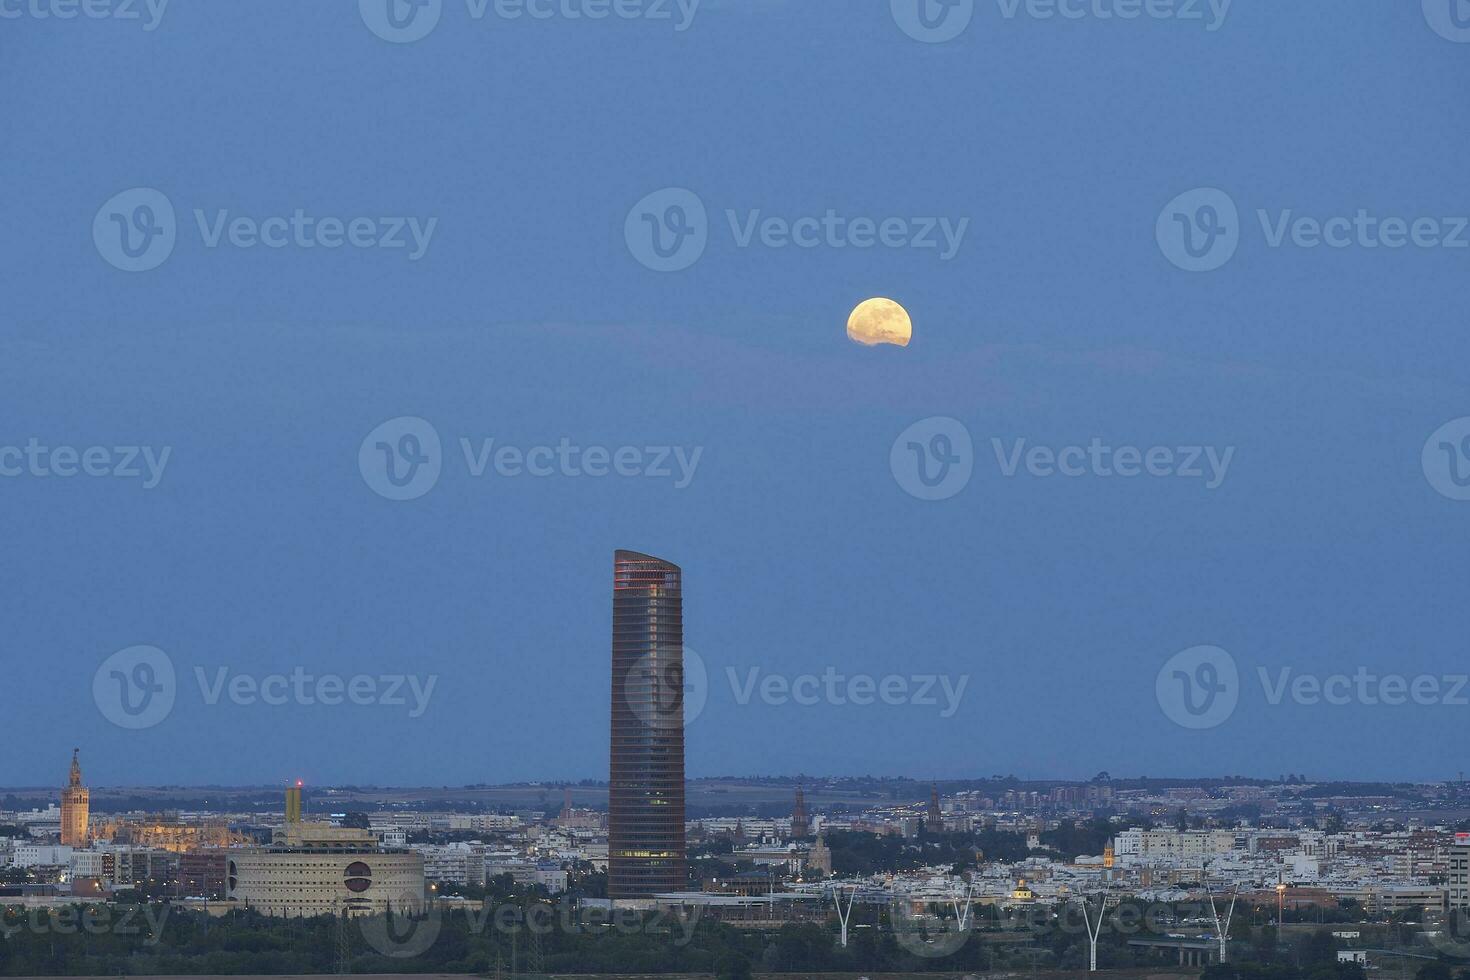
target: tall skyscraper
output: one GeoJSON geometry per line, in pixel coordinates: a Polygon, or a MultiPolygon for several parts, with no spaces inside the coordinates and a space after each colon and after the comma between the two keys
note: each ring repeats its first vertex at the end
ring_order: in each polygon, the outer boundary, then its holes
{"type": "Polygon", "coordinates": [[[684,701],[681,569],[674,564],[644,554],[620,550],[615,553],[613,594],[608,896],[612,899],[637,899],[687,889],[685,829],[684,701]]]}
{"type": "Polygon", "coordinates": [[[298,780],[294,785],[287,788],[285,796],[285,819],[288,824],[300,823],[302,819],[302,781],[298,780]]]}
{"type": "Polygon", "coordinates": [[[79,749],[74,749],[68,784],[61,793],[61,844],[75,847],[86,847],[88,840],[89,808],[90,795],[88,789],[81,784],[82,775],[79,763],[79,749]]]}

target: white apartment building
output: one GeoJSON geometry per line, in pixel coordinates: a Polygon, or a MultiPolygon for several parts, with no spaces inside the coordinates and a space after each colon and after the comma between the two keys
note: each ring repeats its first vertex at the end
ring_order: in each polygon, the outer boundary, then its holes
{"type": "Polygon", "coordinates": [[[1239,837],[1235,831],[1222,830],[1208,831],[1146,830],[1135,828],[1117,834],[1114,840],[1114,855],[1124,865],[1150,861],[1193,863],[1215,856],[1230,854],[1238,849],[1239,837]]]}
{"type": "Polygon", "coordinates": [[[107,875],[107,856],[104,852],[95,850],[79,850],[72,853],[70,865],[70,873],[73,880],[82,880],[89,879],[101,882],[107,875]]]}
{"type": "Polygon", "coordinates": [[[535,863],[519,859],[508,859],[501,857],[486,857],[485,862],[485,875],[488,880],[508,873],[517,885],[539,885],[545,887],[553,895],[567,890],[568,874],[555,862],[543,862],[535,863]]]}
{"type": "Polygon", "coordinates": [[[472,829],[477,830],[507,832],[522,829],[524,823],[519,815],[492,814],[482,814],[475,817],[476,824],[472,829]]]}
{"type": "Polygon", "coordinates": [[[445,846],[420,846],[413,848],[424,855],[424,873],[427,880],[462,885],[482,885],[485,881],[485,858],[483,846],[459,843],[445,846]]]}
{"type": "Polygon", "coordinates": [[[70,865],[73,848],[66,845],[26,844],[16,844],[14,855],[14,864],[19,867],[37,867],[44,866],[65,867],[70,865]]]}

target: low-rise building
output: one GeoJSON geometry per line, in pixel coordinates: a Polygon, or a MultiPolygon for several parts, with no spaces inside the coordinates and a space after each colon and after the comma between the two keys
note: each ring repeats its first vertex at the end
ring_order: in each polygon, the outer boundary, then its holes
{"type": "Polygon", "coordinates": [[[425,893],[424,857],[414,851],[378,848],[372,832],[305,823],[290,825],[270,847],[237,849],[228,852],[226,894],[231,901],[277,916],[358,915],[394,911],[408,914],[422,907],[425,893]]]}

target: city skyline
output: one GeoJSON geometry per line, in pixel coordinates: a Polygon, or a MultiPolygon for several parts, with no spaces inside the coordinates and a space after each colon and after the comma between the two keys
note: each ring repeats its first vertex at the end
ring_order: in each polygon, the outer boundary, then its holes
{"type": "MultiPolygon", "coordinates": [[[[1017,969],[1050,957],[1067,973],[1148,968],[1175,960],[1186,969],[1233,961],[1356,965],[1342,980],[1407,959],[1456,966],[1470,961],[1470,784],[1425,789],[1394,815],[1373,786],[1312,794],[1304,782],[1270,786],[1135,788],[1102,774],[1085,786],[986,793],[932,785],[906,799],[865,789],[852,794],[856,807],[827,799],[809,807],[805,782],[790,783],[784,806],[754,812],[694,814],[680,829],[699,868],[690,878],[620,898],[612,862],[618,847],[614,816],[587,808],[586,787],[565,790],[558,805],[491,811],[425,807],[424,801],[393,800],[328,815],[303,811],[307,788],[293,782],[245,805],[94,815],[80,840],[58,843],[74,820],[65,810],[0,809],[0,889],[7,901],[5,953],[33,975],[104,969],[121,947],[140,959],[160,952],[217,969],[222,960],[199,935],[273,937],[268,953],[229,961],[249,974],[289,956],[297,972],[357,972],[380,956],[461,970],[467,937],[480,974],[586,963],[585,956],[647,975],[649,953],[664,956],[660,970],[699,971],[684,955],[688,946],[738,947],[744,960],[764,960],[790,975],[852,970],[1017,969]],[[110,936],[104,953],[88,945],[92,936],[110,936]],[[605,934],[621,935],[611,962],[605,934]],[[1242,928],[1229,925],[1238,904],[1242,928]]],[[[671,566],[647,556],[619,553],[620,582],[633,609],[673,597],[671,566]]],[[[85,791],[75,751],[64,794],[85,791]]],[[[653,645],[676,666],[676,642],[653,645]]]]}

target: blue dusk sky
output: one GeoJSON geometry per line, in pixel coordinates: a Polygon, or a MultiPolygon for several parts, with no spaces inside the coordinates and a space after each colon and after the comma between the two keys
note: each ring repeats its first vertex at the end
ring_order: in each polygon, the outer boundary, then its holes
{"type": "Polygon", "coordinates": [[[1246,775],[1433,780],[1465,769],[1465,593],[1470,574],[1470,229],[1470,3],[1465,0],[959,0],[422,0],[251,1],[0,0],[0,523],[2,786],[60,785],[76,745],[92,785],[278,782],[444,785],[606,777],[612,552],[629,547],[682,565],[691,692],[686,758],[690,775],[801,773],[1040,777],[1246,775]],[[847,314],[869,296],[898,300],[914,323],[907,348],[850,341],[847,314]]]}

